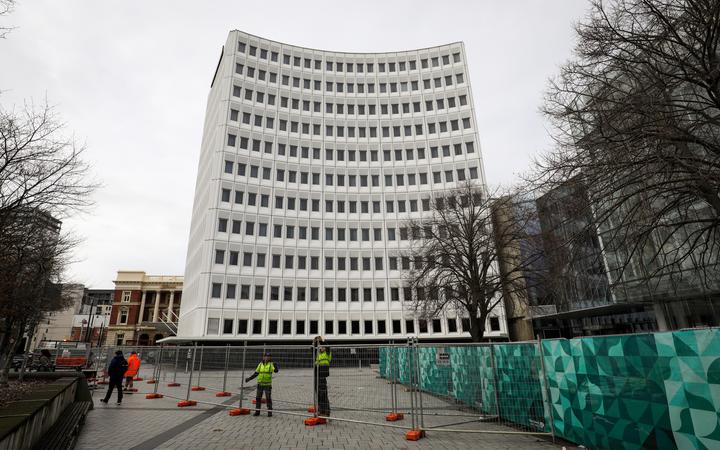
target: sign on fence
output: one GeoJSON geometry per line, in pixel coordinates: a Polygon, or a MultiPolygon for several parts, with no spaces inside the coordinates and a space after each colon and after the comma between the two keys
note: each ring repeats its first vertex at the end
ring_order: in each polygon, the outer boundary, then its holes
{"type": "Polygon", "coordinates": [[[439,366],[450,366],[450,356],[449,354],[444,347],[438,347],[436,351],[436,365],[439,366]]]}

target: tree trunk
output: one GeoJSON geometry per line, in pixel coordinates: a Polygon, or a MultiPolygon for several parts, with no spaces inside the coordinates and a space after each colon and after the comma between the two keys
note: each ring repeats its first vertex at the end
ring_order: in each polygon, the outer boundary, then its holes
{"type": "Polygon", "coordinates": [[[9,372],[12,362],[12,356],[15,345],[13,334],[13,326],[16,320],[10,318],[5,321],[5,327],[2,339],[0,343],[0,387],[7,387],[8,385],[9,372]]]}
{"type": "Polygon", "coordinates": [[[23,360],[18,377],[18,379],[21,383],[23,381],[27,365],[28,359],[28,355],[30,351],[30,348],[32,337],[36,328],[35,323],[28,328],[27,335],[28,336],[25,347],[23,350],[23,360]]]}
{"type": "Polygon", "coordinates": [[[477,317],[477,315],[471,314],[469,319],[470,323],[470,331],[471,337],[473,342],[480,342],[484,335],[485,327],[484,325],[485,321],[483,317],[477,317]]]}
{"type": "Polygon", "coordinates": [[[9,341],[6,346],[2,356],[4,357],[3,362],[0,368],[0,387],[7,387],[8,385],[9,373],[12,363],[14,351],[16,347],[16,342],[14,336],[12,336],[12,331],[6,335],[9,336],[9,341]]]}

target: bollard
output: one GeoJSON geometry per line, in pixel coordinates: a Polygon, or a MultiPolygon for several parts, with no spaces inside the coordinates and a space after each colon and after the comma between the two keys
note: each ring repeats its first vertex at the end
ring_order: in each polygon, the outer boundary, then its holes
{"type": "Polygon", "coordinates": [[[245,372],[246,351],[247,345],[246,340],[244,343],[241,370],[241,378],[240,397],[239,404],[238,408],[229,410],[229,416],[246,415],[250,413],[250,409],[243,407],[244,388],[245,372]]]}
{"type": "Polygon", "coordinates": [[[172,382],[168,383],[167,386],[170,387],[176,387],[180,386],[180,383],[177,383],[176,379],[177,373],[177,369],[179,358],[179,354],[180,348],[176,346],[175,353],[175,361],[174,365],[173,378],[172,382]]]}
{"type": "Polygon", "coordinates": [[[177,405],[179,407],[196,406],[197,402],[189,399],[192,382],[192,379],[194,368],[197,345],[195,345],[192,354],[192,362],[190,366],[189,378],[188,382],[188,386],[186,394],[186,399],[178,402],[177,405]]]}

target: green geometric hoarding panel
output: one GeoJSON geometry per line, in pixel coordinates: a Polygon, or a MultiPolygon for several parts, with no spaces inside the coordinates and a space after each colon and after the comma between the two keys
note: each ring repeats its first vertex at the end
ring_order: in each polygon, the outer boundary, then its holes
{"type": "MultiPolygon", "coordinates": [[[[536,343],[513,343],[475,346],[419,347],[420,384],[422,391],[456,400],[484,414],[494,415],[528,429],[550,431],[550,406],[556,436],[593,449],[720,449],[720,328],[671,332],[549,340],[542,341],[545,371],[544,377],[536,343]],[[448,355],[449,362],[438,364],[440,349],[448,355]],[[549,391],[549,406],[545,394],[549,391]]],[[[397,377],[401,383],[409,383],[411,350],[402,348],[380,349],[380,372],[385,378],[397,377]],[[386,362],[394,357],[395,376],[386,362]]]]}

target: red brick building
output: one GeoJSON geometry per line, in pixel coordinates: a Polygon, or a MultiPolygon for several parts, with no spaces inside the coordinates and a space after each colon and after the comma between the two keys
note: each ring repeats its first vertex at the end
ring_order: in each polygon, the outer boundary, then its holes
{"type": "Polygon", "coordinates": [[[183,276],[149,276],[140,271],[119,271],[115,282],[115,288],[106,343],[110,345],[153,345],[162,338],[175,335],[177,328],[177,322],[182,296],[183,276]]]}

